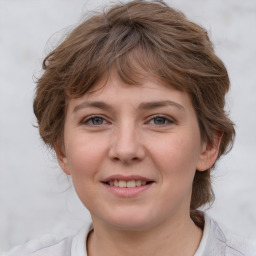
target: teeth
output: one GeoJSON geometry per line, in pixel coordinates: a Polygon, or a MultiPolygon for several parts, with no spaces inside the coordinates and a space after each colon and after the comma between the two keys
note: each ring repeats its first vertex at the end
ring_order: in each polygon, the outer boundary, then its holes
{"type": "Polygon", "coordinates": [[[136,187],[136,185],[135,180],[130,180],[132,181],[128,181],[126,184],[127,187],[129,188],[136,187]]]}
{"type": "Polygon", "coordinates": [[[138,180],[134,183],[136,183],[136,186],[141,186],[142,184],[142,182],[138,180]]]}
{"type": "Polygon", "coordinates": [[[130,188],[146,185],[146,181],[136,180],[125,181],[123,180],[113,180],[108,182],[108,184],[111,186],[119,187],[124,188],[130,188]]]}
{"type": "Polygon", "coordinates": [[[125,181],[120,180],[119,183],[119,187],[123,188],[127,187],[127,182],[125,181]]]}

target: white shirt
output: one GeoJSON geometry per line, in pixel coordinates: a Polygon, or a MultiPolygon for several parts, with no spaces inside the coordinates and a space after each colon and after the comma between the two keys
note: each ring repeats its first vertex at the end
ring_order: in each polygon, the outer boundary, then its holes
{"type": "MultiPolygon", "coordinates": [[[[202,239],[198,248],[194,256],[256,256],[256,244],[247,241],[236,237],[228,233],[224,234],[216,222],[212,219],[206,214],[204,214],[205,224],[202,239]]],[[[0,256],[87,256],[86,241],[89,233],[92,227],[83,227],[74,237],[68,237],[62,240],[58,241],[55,238],[45,237],[39,240],[34,240],[30,241],[24,245],[16,247],[10,251],[0,256]]]]}

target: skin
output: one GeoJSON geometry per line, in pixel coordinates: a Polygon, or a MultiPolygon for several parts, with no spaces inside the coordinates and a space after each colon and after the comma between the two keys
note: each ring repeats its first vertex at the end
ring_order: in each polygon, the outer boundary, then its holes
{"type": "Polygon", "coordinates": [[[87,251],[90,256],[140,255],[179,256],[194,255],[202,237],[202,231],[193,222],[190,217],[189,212],[193,178],[196,170],[203,171],[211,167],[217,158],[218,148],[209,145],[201,140],[196,114],[188,94],[177,90],[152,77],[145,79],[141,85],[137,86],[126,85],[113,70],[106,84],[104,79],[94,86],[94,90],[77,99],[71,99],[68,105],[64,130],[64,150],[58,154],[58,159],[63,171],[72,176],[73,183],[79,198],[90,212],[92,217],[94,229],[87,241],[87,251]],[[133,175],[139,175],[154,181],[148,189],[134,196],[128,197],[121,197],[108,190],[102,181],[108,177],[117,174],[126,176],[133,175]],[[101,102],[101,104],[91,105],[92,102],[101,102]],[[152,102],[162,103],[152,106],[152,102]]]}

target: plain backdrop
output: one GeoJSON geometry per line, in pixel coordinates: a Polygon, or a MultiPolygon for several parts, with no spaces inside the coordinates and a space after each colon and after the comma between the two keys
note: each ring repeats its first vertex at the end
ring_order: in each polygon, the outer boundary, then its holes
{"type": "MultiPolygon", "coordinates": [[[[59,0],[0,0],[0,252],[30,239],[37,238],[46,233],[53,233],[61,237],[74,233],[85,223],[90,221],[89,215],[76,196],[69,180],[62,172],[50,151],[43,144],[39,137],[37,129],[32,126],[36,124],[32,109],[33,94],[35,89],[35,78],[40,75],[42,59],[58,42],[62,35],[84,19],[88,12],[97,8],[101,10],[109,1],[59,0]]],[[[231,117],[236,124],[237,136],[233,150],[219,162],[215,171],[213,180],[216,199],[214,204],[208,213],[225,227],[240,235],[256,239],[256,113],[256,0],[250,0],[169,0],[170,5],[183,11],[189,18],[203,26],[208,30],[218,55],[224,62],[230,74],[232,88],[227,97],[227,108],[231,117]]]]}

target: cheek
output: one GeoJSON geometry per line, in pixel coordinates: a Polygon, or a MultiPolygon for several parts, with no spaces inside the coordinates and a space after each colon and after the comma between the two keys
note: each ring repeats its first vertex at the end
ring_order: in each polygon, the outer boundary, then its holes
{"type": "Polygon", "coordinates": [[[180,177],[184,179],[193,177],[194,173],[196,169],[196,165],[200,154],[200,137],[195,133],[194,135],[189,133],[181,133],[179,134],[171,134],[167,137],[160,139],[154,141],[154,147],[151,147],[151,155],[153,160],[160,170],[162,170],[162,175],[167,176],[171,175],[171,176],[179,178],[180,177]]]}
{"type": "Polygon", "coordinates": [[[103,162],[104,162],[104,155],[105,149],[103,145],[92,139],[87,137],[79,136],[79,138],[72,137],[72,138],[67,145],[68,150],[67,153],[68,161],[72,178],[73,184],[77,194],[80,199],[87,208],[95,207],[95,204],[97,204],[97,200],[93,200],[98,192],[97,190],[98,180],[97,178],[103,162]]]}
{"type": "Polygon", "coordinates": [[[106,150],[102,141],[93,139],[89,136],[85,136],[81,135],[81,136],[72,137],[67,143],[67,157],[71,173],[73,177],[78,179],[92,175],[99,169],[100,163],[103,163],[104,153],[106,150]]]}
{"type": "Polygon", "coordinates": [[[189,140],[189,137],[184,136],[180,137],[176,136],[175,137],[164,142],[157,144],[156,143],[155,152],[151,155],[155,154],[154,163],[159,171],[160,177],[160,183],[162,186],[164,192],[162,197],[165,202],[170,202],[169,207],[173,207],[173,205],[177,205],[181,203],[189,204],[191,198],[192,188],[193,181],[196,169],[196,165],[199,154],[198,151],[198,144],[193,141],[189,140]]]}

